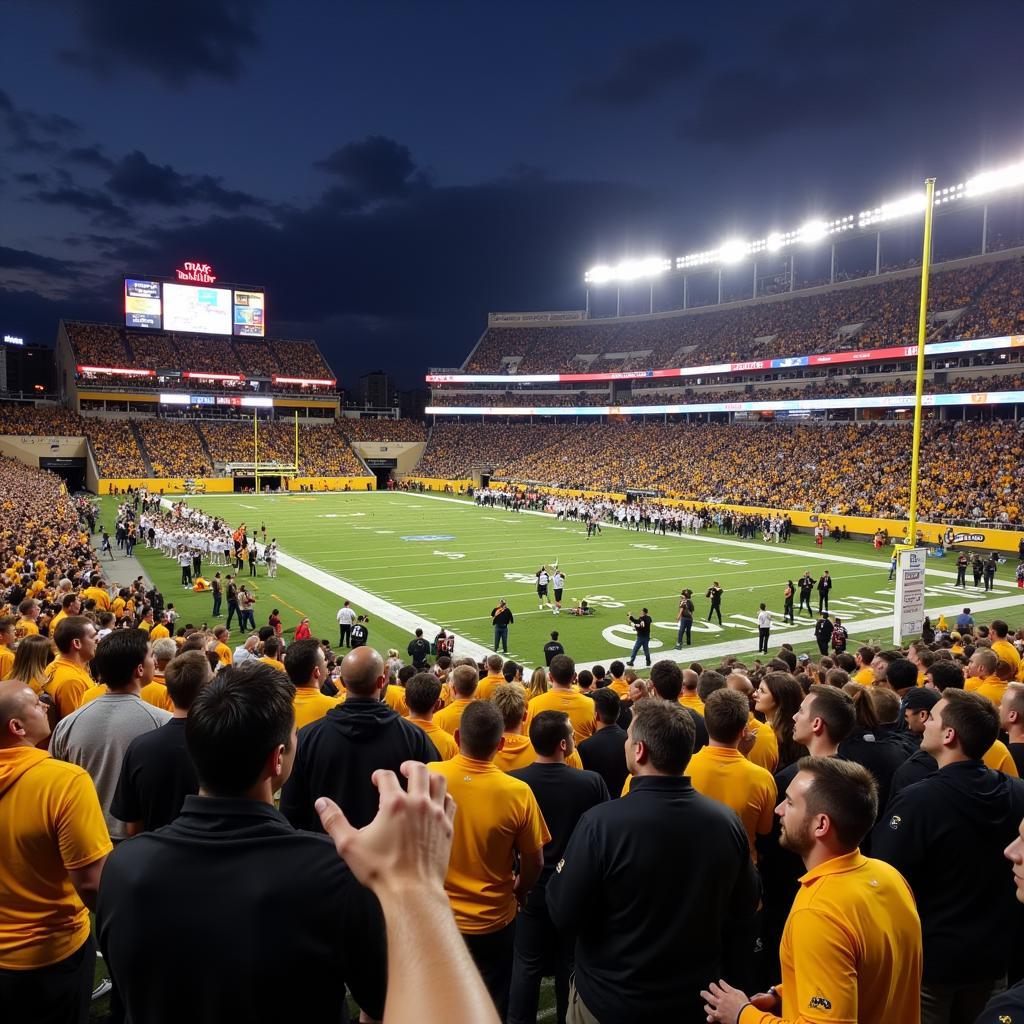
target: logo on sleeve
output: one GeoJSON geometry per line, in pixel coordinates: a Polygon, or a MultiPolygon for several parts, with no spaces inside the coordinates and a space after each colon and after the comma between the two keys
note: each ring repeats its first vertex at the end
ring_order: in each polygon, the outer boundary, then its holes
{"type": "Polygon", "coordinates": [[[832,1004],[826,997],[816,996],[811,998],[809,1005],[810,1009],[815,1009],[832,1010],[832,1004]]]}
{"type": "Polygon", "coordinates": [[[561,873],[563,867],[565,862],[563,857],[557,864],[555,869],[557,873],[561,873]]]}
{"type": "Polygon", "coordinates": [[[901,823],[901,816],[895,815],[890,818],[889,827],[894,830],[898,829],[901,823]]]}

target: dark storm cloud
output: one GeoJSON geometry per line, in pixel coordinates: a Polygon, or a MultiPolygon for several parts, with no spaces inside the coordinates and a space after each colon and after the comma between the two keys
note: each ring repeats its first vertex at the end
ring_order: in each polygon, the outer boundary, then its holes
{"type": "Polygon", "coordinates": [[[0,90],[0,121],[9,137],[12,151],[23,153],[52,153],[60,150],[60,140],[79,130],[79,125],[70,119],[57,114],[43,114],[18,106],[7,92],[0,90]]]}
{"type": "MultiPolygon", "coordinates": [[[[389,199],[405,195],[428,184],[428,178],[417,166],[408,147],[390,138],[380,135],[373,135],[359,141],[347,143],[313,165],[318,168],[338,177],[343,183],[341,187],[353,196],[368,200],[389,199]]],[[[343,198],[343,192],[337,192],[338,198],[343,198]]]]}
{"type": "Polygon", "coordinates": [[[67,63],[105,78],[124,68],[154,76],[177,89],[200,77],[233,81],[240,77],[250,55],[261,43],[255,26],[262,14],[263,0],[187,0],[139,5],[135,0],[58,0],[72,12],[76,23],[76,46],[60,54],[67,63]]]}
{"type": "Polygon", "coordinates": [[[110,170],[115,163],[103,150],[99,145],[91,145],[82,147],[76,147],[67,151],[65,155],[67,159],[73,162],[106,170],[110,170]]]}
{"type": "Polygon", "coordinates": [[[244,208],[261,205],[260,201],[245,192],[225,188],[219,179],[207,175],[197,176],[181,174],[169,165],[159,165],[152,162],[141,152],[136,150],[115,163],[106,184],[108,189],[119,198],[134,203],[158,205],[168,207],[179,207],[194,203],[205,203],[229,212],[234,212],[244,208]]]}
{"type": "Polygon", "coordinates": [[[30,251],[0,246],[0,270],[30,270],[57,275],[67,273],[72,266],[69,262],[41,255],[30,251]]]}
{"type": "Polygon", "coordinates": [[[130,214],[102,191],[65,184],[54,188],[37,191],[33,197],[46,205],[65,207],[86,215],[94,216],[98,220],[106,224],[129,226],[133,220],[130,214]]]}
{"type": "Polygon", "coordinates": [[[690,79],[707,59],[704,45],[689,35],[678,34],[657,42],[633,47],[623,52],[611,69],[588,78],[578,84],[575,90],[577,98],[591,102],[613,106],[632,106],[656,97],[675,84],[690,79]]]}

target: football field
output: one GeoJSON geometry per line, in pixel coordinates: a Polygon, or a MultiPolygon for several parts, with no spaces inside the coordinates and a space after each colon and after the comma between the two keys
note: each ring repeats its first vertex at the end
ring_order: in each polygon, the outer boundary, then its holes
{"type": "MultiPolygon", "coordinates": [[[[581,667],[629,656],[635,635],[626,617],[648,607],[653,620],[651,655],[683,661],[717,659],[733,653],[750,661],[757,650],[756,614],[762,600],[774,615],[771,649],[786,641],[798,651],[817,652],[811,631],[815,616],[798,615],[794,627],[782,624],[783,588],[808,570],[815,579],[827,568],[835,581],[829,607],[849,628],[852,643],[873,641],[890,646],[894,584],[887,581],[889,557],[864,541],[828,541],[818,549],[809,535],[795,534],[786,545],[719,535],[714,527],[698,536],[661,535],[608,527],[589,540],[584,525],[546,515],[482,508],[459,498],[398,492],[328,494],[196,496],[190,503],[253,530],[264,523],[282,551],[278,578],[267,580],[265,565],[258,566],[256,624],[264,624],[272,608],[279,608],[288,634],[302,616],[310,617],[313,634],[337,642],[336,611],[344,598],[370,617],[370,644],[382,650],[396,646],[403,655],[417,625],[431,640],[441,625],[457,634],[456,652],[480,657],[494,645],[490,613],[500,597],[507,601],[516,619],[509,631],[509,657],[531,667],[543,663],[542,648],[552,630],[581,667]],[[566,578],[562,615],[538,607],[535,574],[540,566],[556,562],[566,578]],[[692,647],[674,651],[679,591],[690,587],[696,608],[692,647]],[[706,621],[709,603],[704,594],[715,579],[723,586],[722,623],[706,621]],[[566,611],[583,599],[595,610],[592,617],[575,617],[566,611]]],[[[1003,564],[994,592],[955,589],[953,558],[928,559],[927,611],[952,615],[968,604],[982,623],[1000,615],[1017,623],[1024,600],[1013,579],[1013,561],[1003,564]]],[[[182,589],[177,564],[140,547],[135,552],[188,622],[210,622],[211,597],[182,589]]]]}

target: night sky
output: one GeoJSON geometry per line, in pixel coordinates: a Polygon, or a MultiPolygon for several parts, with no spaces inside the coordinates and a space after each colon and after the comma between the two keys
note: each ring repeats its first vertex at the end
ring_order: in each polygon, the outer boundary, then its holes
{"type": "Polygon", "coordinates": [[[59,317],[119,322],[122,273],[169,275],[187,258],[211,263],[222,280],[266,285],[270,336],[316,337],[345,387],[370,368],[388,368],[404,387],[418,383],[427,366],[458,365],[481,333],[489,310],[582,308],[584,268],[630,255],[677,255],[861,209],[916,189],[928,174],[950,183],[1024,157],[1020,43],[1024,35],[1024,6],[1014,1],[699,4],[672,2],[425,3],[223,0],[5,0],[0,7],[0,146],[0,330],[51,344],[59,317]]]}

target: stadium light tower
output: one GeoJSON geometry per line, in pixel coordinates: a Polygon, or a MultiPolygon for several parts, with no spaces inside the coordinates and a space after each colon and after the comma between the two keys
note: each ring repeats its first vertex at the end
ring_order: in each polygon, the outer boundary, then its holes
{"type": "Polygon", "coordinates": [[[653,313],[653,299],[654,281],[664,273],[672,269],[672,261],[663,257],[652,256],[640,259],[626,259],[615,265],[597,265],[585,272],[584,278],[586,285],[586,309],[588,317],[590,310],[590,286],[615,283],[617,295],[616,316],[621,316],[621,288],[623,283],[632,283],[647,279],[650,283],[650,297],[649,312],[653,313]]]}

